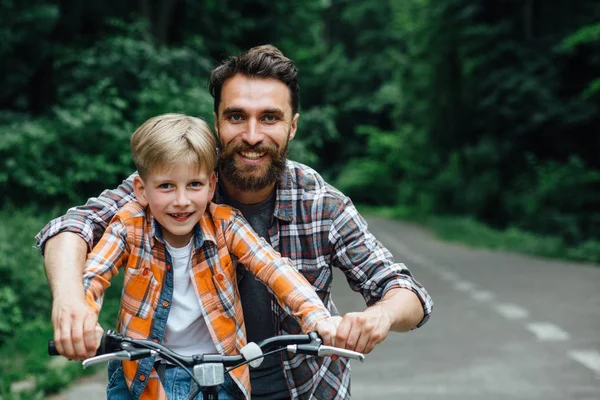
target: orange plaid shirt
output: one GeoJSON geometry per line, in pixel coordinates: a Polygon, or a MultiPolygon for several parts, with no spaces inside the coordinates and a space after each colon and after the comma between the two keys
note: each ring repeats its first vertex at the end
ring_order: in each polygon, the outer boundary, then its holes
{"type": "MultiPolygon", "coordinates": [[[[285,311],[297,319],[305,332],[313,331],[316,323],[330,315],[308,281],[294,269],[289,259],[283,258],[255,233],[238,211],[230,207],[212,203],[196,226],[192,264],[193,285],[202,307],[202,313],[218,352],[222,354],[237,354],[246,343],[243,315],[237,287],[236,266],[239,261],[260,280],[268,285],[285,311]]],[[[115,215],[101,239],[88,256],[84,278],[87,302],[98,313],[100,309],[104,292],[120,268],[125,268],[124,286],[117,326],[119,332],[138,339],[162,340],[173,292],[173,273],[169,255],[165,248],[160,228],[148,209],[135,202],[129,202],[115,215]]],[[[165,392],[153,366],[154,358],[147,358],[139,361],[123,361],[123,371],[133,399],[166,399],[165,392]]],[[[246,397],[250,398],[249,370],[246,365],[232,371],[231,375],[246,397]]]]}

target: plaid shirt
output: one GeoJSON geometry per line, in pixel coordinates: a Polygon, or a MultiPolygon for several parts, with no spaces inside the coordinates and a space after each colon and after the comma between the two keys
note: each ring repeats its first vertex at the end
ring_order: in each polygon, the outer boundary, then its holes
{"type": "MultiPolygon", "coordinates": [[[[301,321],[304,332],[313,331],[316,323],[330,315],[319,298],[305,279],[294,270],[290,261],[281,257],[260,237],[252,229],[237,210],[213,203],[196,226],[192,259],[192,283],[200,303],[202,314],[218,352],[222,354],[237,354],[246,343],[243,315],[238,293],[235,260],[239,261],[272,290],[287,313],[294,315],[301,321]]],[[[173,272],[171,258],[165,247],[160,228],[148,210],[135,201],[126,204],[112,220],[99,242],[88,256],[84,277],[87,303],[98,312],[101,305],[104,292],[120,268],[125,269],[124,287],[117,327],[120,332],[134,338],[162,341],[173,293],[173,272]]],[[[123,361],[124,373],[133,399],[167,399],[161,384],[152,366],[154,360],[123,361]]],[[[246,366],[233,370],[232,377],[246,396],[250,398],[249,372],[246,366]]]]}
{"type": "MultiPolygon", "coordinates": [[[[402,263],[395,263],[391,254],[368,230],[366,221],[361,217],[349,198],[325,182],[320,175],[307,166],[288,160],[287,167],[278,183],[273,225],[268,229],[272,246],[285,257],[292,259],[296,268],[308,279],[332,314],[338,314],[331,298],[332,268],[337,267],[345,274],[351,288],[363,296],[368,306],[380,300],[387,291],[394,288],[404,288],[413,291],[421,301],[425,315],[419,327],[427,321],[432,311],[433,302],[428,294],[402,263]]],[[[332,362],[330,358],[285,355],[283,365],[292,399],[350,399],[350,373],[349,362],[342,358],[332,362]]],[[[115,190],[106,191],[98,198],[92,198],[84,206],[71,209],[66,215],[50,222],[38,235],[38,246],[42,252],[46,240],[63,230],[79,234],[92,247],[95,240],[99,238],[114,214],[127,202],[133,199],[132,176],[115,190]]],[[[273,312],[280,333],[296,333],[300,331],[299,325],[281,312],[277,304],[272,304],[273,312]]],[[[215,195],[215,202],[222,202],[218,191],[215,195]]]]}

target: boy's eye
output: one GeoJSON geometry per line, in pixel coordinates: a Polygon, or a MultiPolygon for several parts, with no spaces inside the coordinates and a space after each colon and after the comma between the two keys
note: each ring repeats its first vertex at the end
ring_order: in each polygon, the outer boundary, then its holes
{"type": "Polygon", "coordinates": [[[195,188],[201,188],[203,186],[203,182],[197,181],[189,183],[190,187],[195,188]]]}
{"type": "Polygon", "coordinates": [[[168,183],[163,183],[158,186],[161,189],[170,189],[172,186],[172,184],[168,183]]]}

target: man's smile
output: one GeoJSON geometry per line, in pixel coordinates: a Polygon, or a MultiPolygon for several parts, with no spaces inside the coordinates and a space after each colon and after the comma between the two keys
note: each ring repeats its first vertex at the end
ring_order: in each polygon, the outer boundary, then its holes
{"type": "Polygon", "coordinates": [[[243,151],[239,153],[241,156],[247,159],[252,160],[258,160],[265,156],[267,154],[264,152],[259,152],[251,150],[247,151],[243,151]]]}

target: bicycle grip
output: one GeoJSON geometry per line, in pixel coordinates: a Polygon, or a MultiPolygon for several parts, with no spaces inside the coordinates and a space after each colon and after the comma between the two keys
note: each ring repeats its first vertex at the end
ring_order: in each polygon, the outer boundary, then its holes
{"type": "Polygon", "coordinates": [[[49,342],[48,340],[48,355],[51,356],[55,356],[60,355],[57,350],[55,344],[54,340],[50,340],[49,342]]]}
{"type": "MultiPolygon", "coordinates": [[[[113,338],[114,332],[110,331],[105,331],[101,338],[100,344],[95,355],[99,355],[114,351],[119,348],[117,343],[109,342],[109,337],[113,338]]],[[[61,355],[57,350],[54,340],[48,340],[48,356],[56,356],[61,355]]]]}

